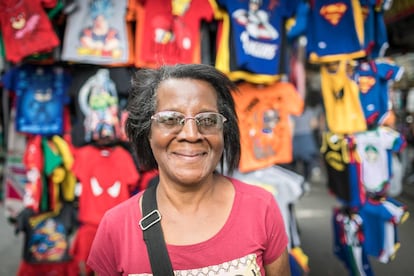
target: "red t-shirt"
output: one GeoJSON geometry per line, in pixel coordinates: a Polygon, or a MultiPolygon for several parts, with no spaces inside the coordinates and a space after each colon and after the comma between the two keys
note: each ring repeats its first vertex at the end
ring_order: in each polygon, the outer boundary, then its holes
{"type": "Polygon", "coordinates": [[[79,220],[84,223],[93,224],[98,225],[105,211],[124,201],[130,197],[128,185],[136,185],[139,179],[139,175],[132,157],[130,153],[120,146],[102,149],[91,145],[86,146],[75,149],[73,171],[81,184],[82,190],[79,199],[79,220]]]}
{"type": "Polygon", "coordinates": [[[179,1],[161,0],[163,1],[147,1],[138,8],[137,16],[136,45],[136,60],[135,65],[138,67],[156,67],[162,64],[191,63],[200,63],[201,58],[200,47],[200,28],[202,20],[209,21],[213,20],[213,8],[208,0],[193,0],[183,4],[179,1]],[[181,3],[174,6],[173,2],[181,3]]]}
{"type": "MultiPolygon", "coordinates": [[[[168,251],[174,271],[181,271],[183,275],[193,275],[202,270],[206,276],[213,273],[222,275],[226,270],[229,275],[245,275],[246,271],[254,272],[258,275],[264,275],[264,265],[271,263],[279,257],[287,247],[288,240],[280,210],[272,194],[260,187],[243,183],[235,179],[231,179],[235,189],[235,196],[232,209],[226,223],[218,233],[206,241],[191,245],[167,245],[168,251]]],[[[138,223],[142,216],[139,205],[142,192],[107,212],[103,218],[96,235],[89,256],[87,264],[91,267],[100,275],[148,275],[151,271],[146,245],[143,239],[143,235],[138,223]]]]}
{"type": "Polygon", "coordinates": [[[3,37],[6,53],[6,59],[14,63],[20,62],[23,58],[36,53],[45,52],[49,52],[60,44],[60,42],[44,9],[45,8],[53,8],[58,1],[54,0],[43,1],[37,0],[23,1],[7,0],[0,2],[0,26],[3,37]]]}

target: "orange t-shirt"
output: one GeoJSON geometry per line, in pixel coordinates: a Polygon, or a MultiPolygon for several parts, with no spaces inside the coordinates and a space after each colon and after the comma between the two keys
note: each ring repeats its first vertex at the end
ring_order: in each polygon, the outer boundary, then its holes
{"type": "Polygon", "coordinates": [[[290,115],[300,115],[303,110],[304,103],[302,98],[297,91],[293,84],[286,82],[279,82],[265,86],[260,86],[245,82],[238,85],[241,93],[233,93],[233,97],[235,101],[241,135],[241,157],[239,167],[240,172],[246,172],[267,167],[276,164],[288,163],[292,161],[292,126],[290,122],[290,115]]]}

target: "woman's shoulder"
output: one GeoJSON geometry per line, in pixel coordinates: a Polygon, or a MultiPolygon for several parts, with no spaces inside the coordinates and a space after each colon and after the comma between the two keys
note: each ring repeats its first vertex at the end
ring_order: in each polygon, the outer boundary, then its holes
{"type": "Polygon", "coordinates": [[[140,208],[139,207],[139,201],[143,193],[143,191],[141,191],[115,206],[110,209],[106,211],[105,215],[106,219],[111,219],[124,216],[124,215],[130,213],[134,213],[136,216],[138,211],[139,212],[140,208]]]}
{"type": "Polygon", "coordinates": [[[262,186],[254,184],[251,184],[235,178],[233,177],[229,177],[230,180],[233,184],[237,192],[249,195],[253,197],[257,197],[260,199],[269,198],[273,198],[273,194],[262,186]]]}

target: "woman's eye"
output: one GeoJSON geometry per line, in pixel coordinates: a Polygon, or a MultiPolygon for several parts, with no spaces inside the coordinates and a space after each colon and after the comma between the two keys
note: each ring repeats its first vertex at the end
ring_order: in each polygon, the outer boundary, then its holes
{"type": "Polygon", "coordinates": [[[174,125],[179,123],[180,120],[181,119],[175,116],[165,116],[161,118],[161,122],[168,125],[174,125]]]}
{"type": "Polygon", "coordinates": [[[216,125],[217,121],[213,118],[205,117],[207,118],[204,118],[200,120],[200,124],[204,126],[212,126],[216,125]]]}

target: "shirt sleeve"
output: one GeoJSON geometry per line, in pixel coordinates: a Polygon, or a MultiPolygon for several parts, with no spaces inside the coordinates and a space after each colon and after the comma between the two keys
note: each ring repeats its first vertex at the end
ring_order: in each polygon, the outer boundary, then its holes
{"type": "Polygon", "coordinates": [[[106,213],[100,223],[91,248],[87,261],[87,265],[91,267],[93,271],[100,275],[115,275],[119,274],[117,267],[116,260],[115,256],[116,252],[113,245],[113,240],[110,234],[111,225],[108,221],[108,217],[106,213]]]}
{"type": "Polygon", "coordinates": [[[285,227],[283,218],[279,207],[274,197],[270,197],[269,201],[268,210],[265,220],[267,226],[268,232],[268,245],[266,250],[263,256],[264,265],[270,264],[278,258],[284,251],[287,247],[288,243],[288,238],[285,227]]]}

